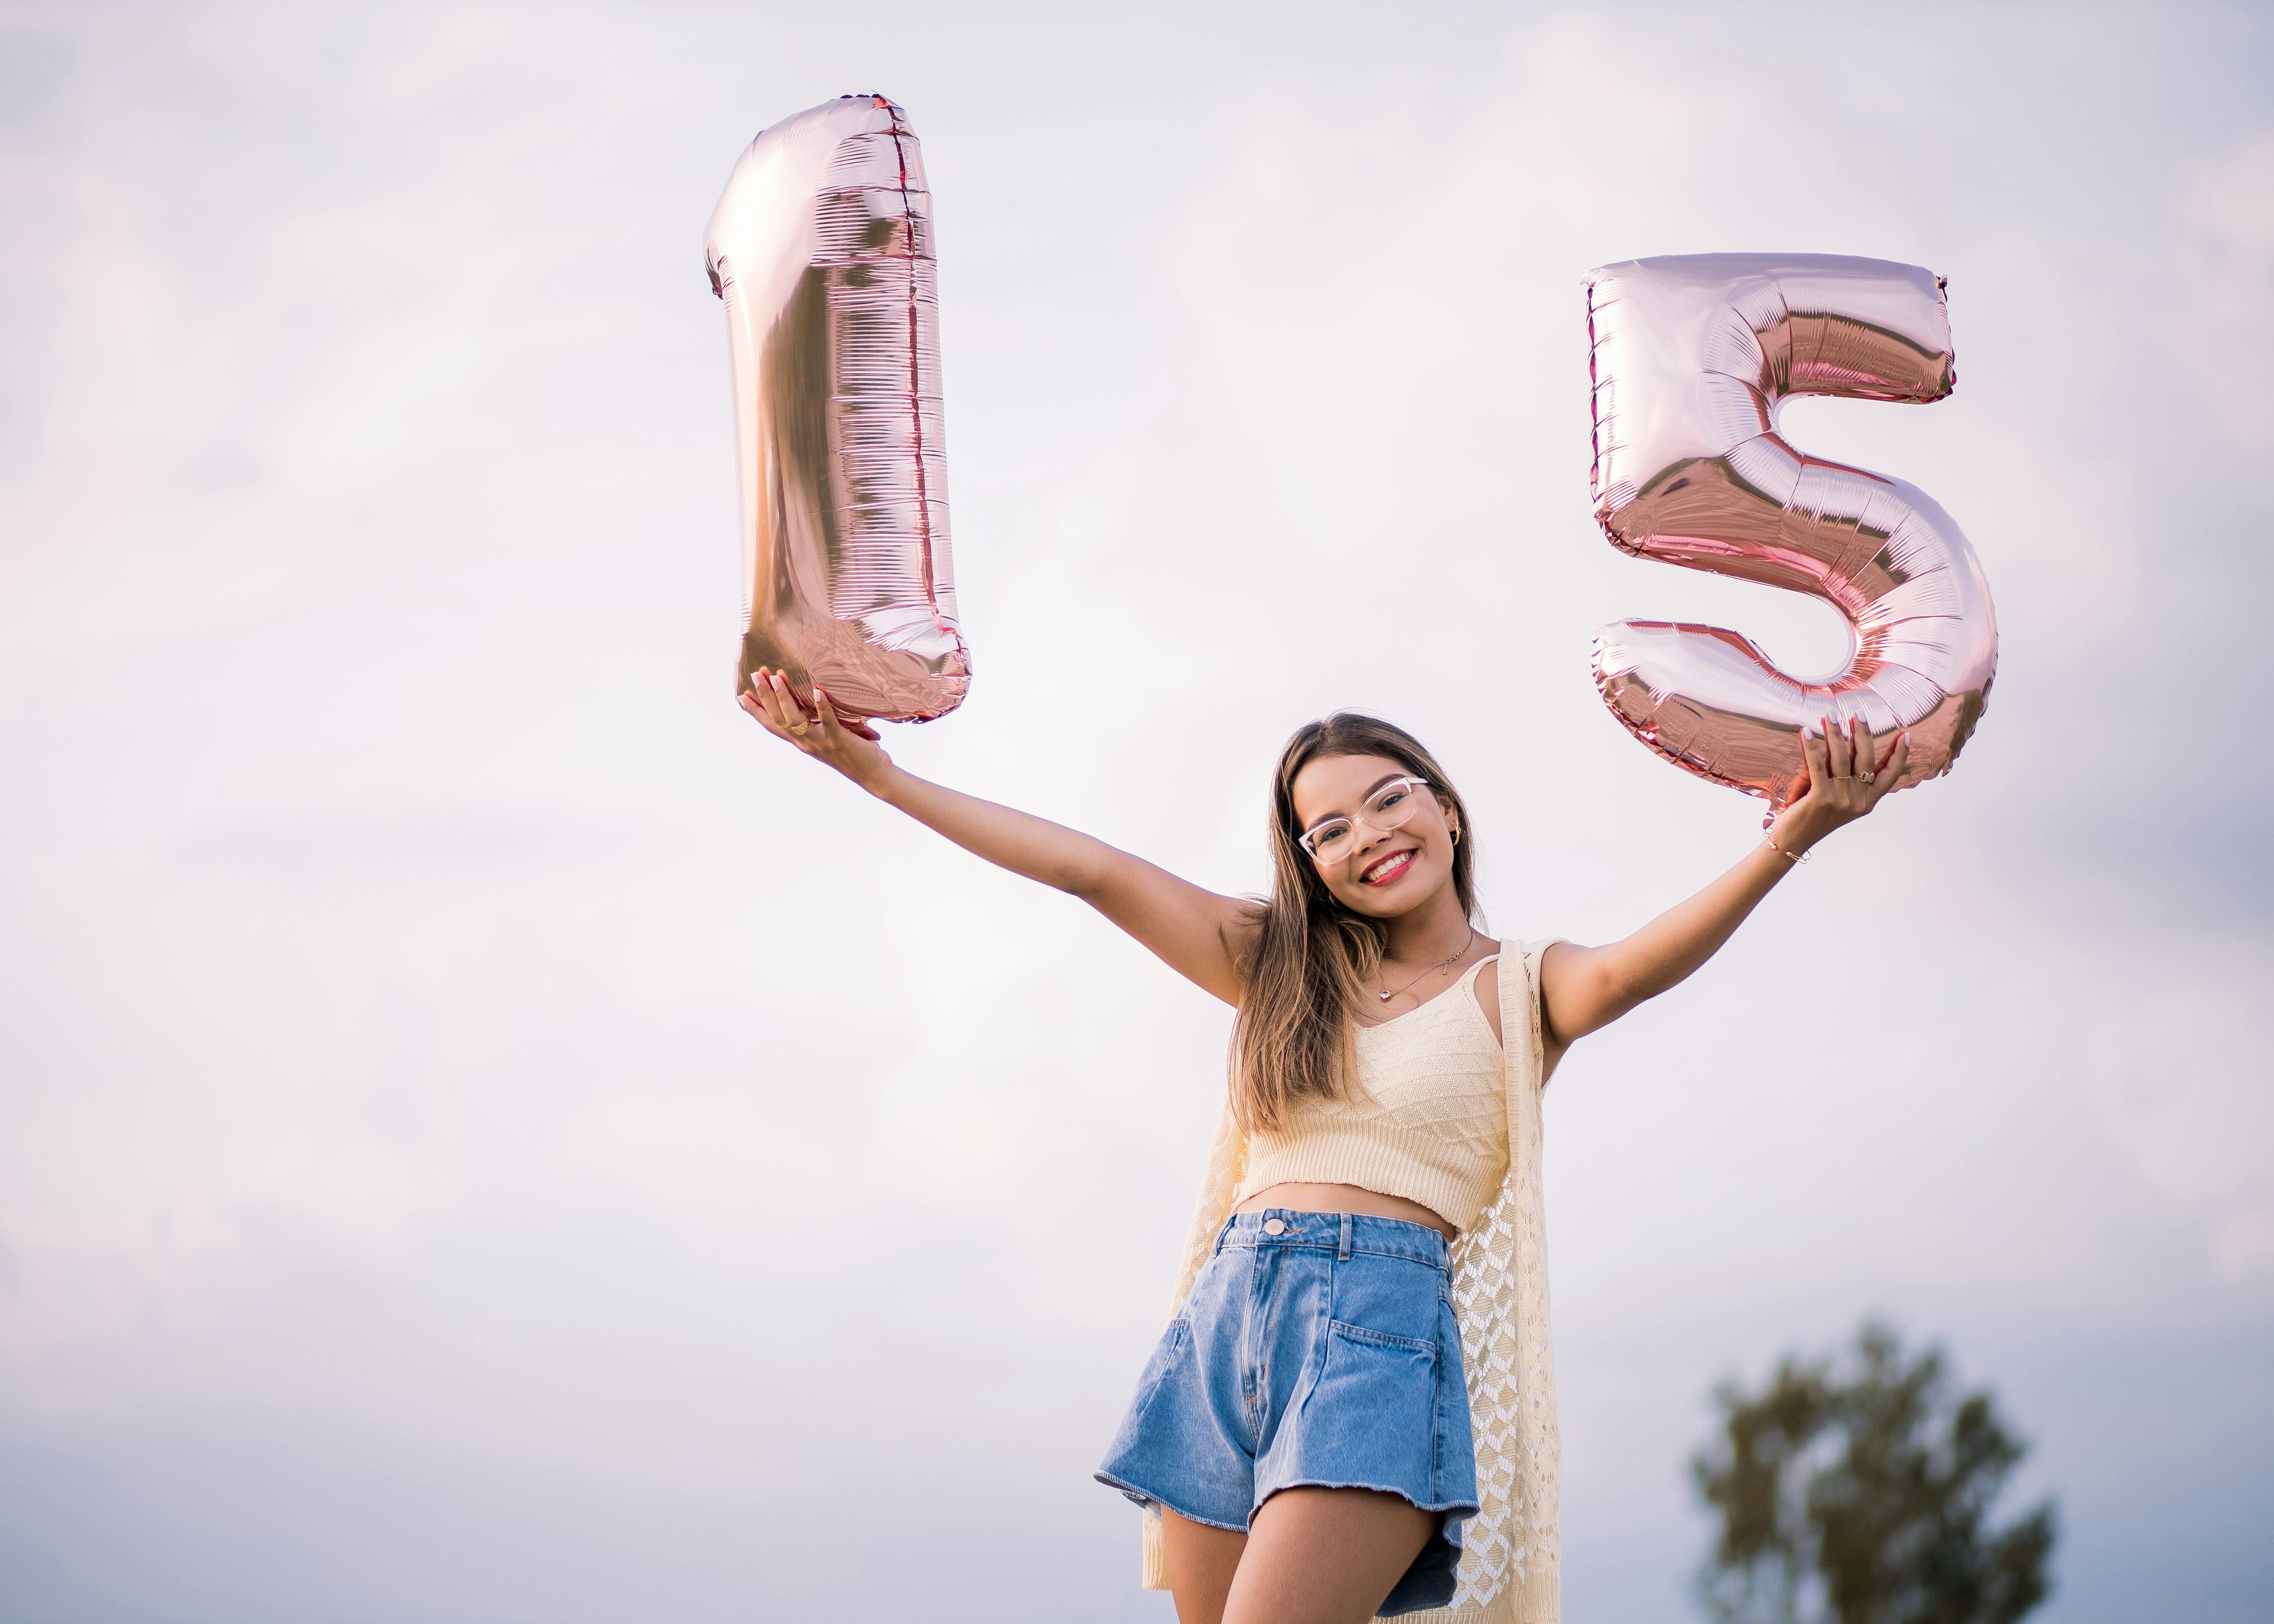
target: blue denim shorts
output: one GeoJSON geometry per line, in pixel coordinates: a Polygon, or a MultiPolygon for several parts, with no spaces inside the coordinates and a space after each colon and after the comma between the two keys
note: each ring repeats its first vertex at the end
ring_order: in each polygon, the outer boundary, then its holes
{"type": "Polygon", "coordinates": [[[1196,1522],[1245,1532],[1256,1508],[1278,1490],[1297,1486],[1355,1487],[1397,1493],[1422,1510],[1442,1513],[1439,1530],[1378,1611],[1384,1616],[1445,1605],[1454,1592],[1463,1520],[1479,1509],[1460,1337],[1451,1306],[1445,1239],[1434,1229],[1394,1219],[1272,1209],[1229,1220],[1185,1305],[1159,1342],[1097,1478],[1142,1504],[1161,1506],[1196,1522]]]}

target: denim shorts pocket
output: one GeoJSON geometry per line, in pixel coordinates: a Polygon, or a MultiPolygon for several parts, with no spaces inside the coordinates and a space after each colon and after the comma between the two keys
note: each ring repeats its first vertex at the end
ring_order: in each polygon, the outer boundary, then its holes
{"type": "Polygon", "coordinates": [[[1431,1500],[1438,1470],[1438,1346],[1433,1342],[1331,1320],[1324,1327],[1322,1356],[1309,1391],[1302,1400],[1294,1447],[1273,1462],[1276,1485],[1299,1483],[1369,1488],[1397,1492],[1423,1506],[1431,1500]]]}
{"type": "Polygon", "coordinates": [[[1329,1335],[1344,1337],[1357,1342],[1425,1355],[1433,1364],[1438,1352],[1437,1343],[1430,1340],[1404,1336],[1336,1320],[1329,1323],[1329,1335]]]}

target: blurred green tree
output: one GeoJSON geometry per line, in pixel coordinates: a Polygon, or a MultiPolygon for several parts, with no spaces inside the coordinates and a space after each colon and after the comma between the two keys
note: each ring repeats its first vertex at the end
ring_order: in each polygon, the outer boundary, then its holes
{"type": "Polygon", "coordinates": [[[1956,1393],[1942,1349],[1932,1345],[1909,1358],[1892,1328],[1867,1320],[1846,1360],[1785,1358],[1763,1392],[1751,1395],[1728,1381],[1714,1392],[1723,1425],[1690,1463],[1696,1488],[1721,1526],[1698,1581],[1698,1595],[1719,1624],[2010,1624],[2035,1609],[2050,1593],[2050,1558],[2057,1536],[2055,1504],[2050,1498],[2000,1529],[1989,1527],[1991,1509],[2028,1446],[2007,1429],[1988,1392],[1956,1393]]]}

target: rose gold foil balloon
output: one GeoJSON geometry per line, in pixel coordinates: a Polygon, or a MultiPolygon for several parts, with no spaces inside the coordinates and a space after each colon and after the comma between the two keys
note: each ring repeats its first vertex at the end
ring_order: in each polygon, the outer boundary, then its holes
{"type": "Polygon", "coordinates": [[[1701,777],[1784,804],[1803,763],[1797,730],[1861,717],[1885,762],[1898,733],[1909,729],[1912,745],[1903,786],[1946,771],[1983,714],[1996,665],[1997,638],[1990,593],[1972,548],[1933,499],[1907,482],[1809,456],[1788,445],[1776,425],[1781,403],[1798,394],[1926,403],[1948,395],[1955,378],[1941,281],[1922,268],[1891,262],[1834,256],[1723,254],[1649,259],[1595,269],[1587,279],[1593,387],[1595,515],[1610,542],[1630,554],[1806,592],[1830,603],[1848,621],[1855,643],[1841,670],[1809,680],[1786,675],[1738,633],[1704,626],[1627,620],[1598,632],[1593,661],[1600,693],[1628,730],[1662,756],[1701,777]]]}
{"type": "Polygon", "coordinates": [[[826,102],[762,131],[738,161],[707,227],[705,250],[712,287],[726,304],[735,406],[744,619],[738,691],[759,665],[782,671],[805,703],[817,682],[843,714],[900,720],[931,719],[955,707],[967,691],[971,666],[957,622],[945,494],[931,208],[917,142],[900,109],[879,95],[826,102]]]}

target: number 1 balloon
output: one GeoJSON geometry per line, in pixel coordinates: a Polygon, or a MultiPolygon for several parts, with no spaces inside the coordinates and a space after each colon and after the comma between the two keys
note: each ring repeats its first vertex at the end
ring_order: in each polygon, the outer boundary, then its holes
{"type": "Polygon", "coordinates": [[[1996,665],[1997,637],[1991,597],[1977,560],[1959,528],[1929,495],[1904,481],[1805,455],[1782,438],[1776,421],[1782,402],[1801,394],[1922,403],[1945,399],[1956,381],[1941,279],[1915,266],[1837,256],[1722,254],[1648,259],[1599,268],[1586,277],[1592,352],[1595,515],[1610,542],[1630,554],[1805,592],[1832,604],[1851,629],[1851,654],[1841,670],[1811,680],[1787,676],[1738,633],[1705,626],[1627,620],[1598,632],[1593,660],[1599,690],[1621,723],[1659,754],[1705,778],[1784,804],[1803,764],[1798,730],[1862,718],[1884,761],[1901,731],[1912,738],[1903,786],[1946,771],[1983,714],[1996,665]]]}
{"type": "Polygon", "coordinates": [[[735,411],[744,616],[737,690],[760,665],[783,672],[803,703],[818,683],[843,715],[899,720],[934,719],[961,702],[971,667],[957,621],[945,494],[931,207],[917,142],[901,109],[881,96],[845,96],[765,128],[740,157],[707,226],[705,252],[713,290],[726,302],[735,411]]]}

